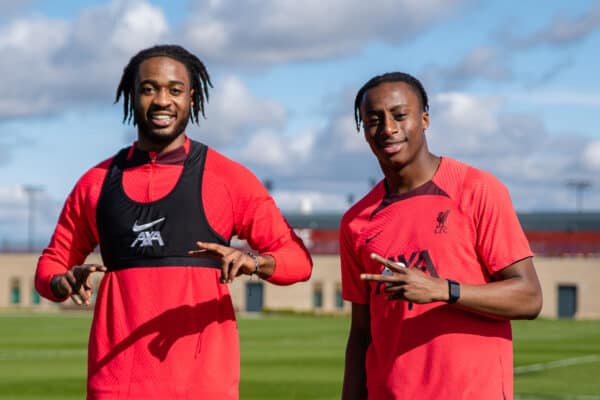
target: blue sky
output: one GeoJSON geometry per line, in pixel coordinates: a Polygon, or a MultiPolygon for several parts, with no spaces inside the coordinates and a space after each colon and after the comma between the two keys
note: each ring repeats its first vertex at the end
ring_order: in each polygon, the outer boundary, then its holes
{"type": "Polygon", "coordinates": [[[135,129],[122,123],[122,105],[112,103],[122,68],[137,50],[158,43],[179,43],[198,55],[207,66],[214,84],[206,111],[207,119],[188,129],[188,135],[249,166],[259,178],[274,182],[273,196],[284,211],[344,211],[349,195],[358,200],[369,188],[369,182],[382,176],[353,120],[353,97],[362,84],[374,75],[395,70],[409,72],[423,81],[431,100],[430,149],[437,154],[457,158],[498,176],[509,187],[517,211],[574,211],[576,191],[565,183],[571,180],[590,182],[583,196],[583,210],[600,210],[600,134],[597,115],[600,108],[599,52],[600,44],[600,1],[403,0],[323,0],[89,1],[1,1],[0,42],[3,95],[0,101],[0,242],[27,238],[27,198],[22,185],[36,185],[44,189],[36,195],[36,239],[47,241],[63,202],[75,182],[88,169],[135,139],[135,129]]]}

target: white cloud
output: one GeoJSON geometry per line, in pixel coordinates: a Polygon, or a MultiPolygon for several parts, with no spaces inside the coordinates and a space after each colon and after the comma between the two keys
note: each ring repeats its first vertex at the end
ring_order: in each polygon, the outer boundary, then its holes
{"type": "Polygon", "coordinates": [[[342,151],[350,153],[360,153],[365,151],[366,146],[366,142],[362,131],[357,131],[355,122],[351,115],[336,116],[332,124],[332,128],[333,132],[325,132],[333,135],[335,137],[339,147],[342,151]]]}
{"type": "Polygon", "coordinates": [[[48,242],[56,221],[59,209],[58,203],[50,198],[43,190],[34,193],[32,199],[33,199],[32,208],[30,208],[29,198],[24,186],[19,185],[15,186],[0,186],[0,246],[23,248],[30,234],[36,245],[42,245],[48,242]],[[33,230],[29,233],[29,217],[31,220],[33,230]]]}
{"type": "Polygon", "coordinates": [[[583,155],[583,159],[585,164],[590,170],[595,171],[600,171],[600,141],[592,141],[585,149],[583,155]]]}
{"type": "Polygon", "coordinates": [[[51,64],[50,59],[67,40],[69,30],[67,23],[41,18],[35,18],[30,20],[18,19],[0,28],[0,52],[11,56],[4,57],[0,66],[0,74],[8,79],[3,80],[3,96],[0,102],[0,117],[18,117],[44,114],[57,109],[51,88],[58,83],[58,71],[51,64]]]}
{"type": "Polygon", "coordinates": [[[271,131],[259,131],[252,136],[239,154],[239,159],[243,162],[250,163],[271,168],[277,171],[278,175],[282,175],[290,173],[298,173],[297,168],[313,156],[314,150],[315,136],[313,132],[309,131],[299,133],[292,136],[285,136],[279,133],[271,131]]]}
{"type": "Polygon", "coordinates": [[[243,148],[240,154],[242,161],[247,162],[252,162],[259,165],[264,165],[275,168],[282,166],[285,166],[287,159],[285,154],[286,152],[285,144],[282,138],[271,132],[263,131],[259,131],[251,137],[248,143],[243,148]]]}
{"type": "Polygon", "coordinates": [[[68,24],[63,21],[50,20],[46,18],[37,17],[32,19],[20,19],[14,20],[9,24],[0,29],[0,50],[4,53],[16,51],[18,55],[34,57],[48,56],[61,47],[66,41],[68,33],[68,24]]]}
{"type": "MultiPolygon", "coordinates": [[[[336,67],[349,61],[357,75],[367,73],[378,61],[360,59],[361,50],[373,43],[399,44],[422,40],[426,43],[435,36],[418,36],[430,29],[440,28],[451,14],[458,14],[469,1],[352,0],[308,1],[276,0],[249,1],[215,0],[193,2],[183,26],[170,27],[164,15],[170,11],[153,5],[148,0],[115,0],[91,7],[87,6],[70,20],[37,17],[16,19],[0,25],[0,51],[8,55],[0,65],[0,73],[9,78],[4,82],[5,94],[0,101],[0,119],[47,115],[72,107],[77,114],[85,104],[111,103],[122,68],[135,51],[158,42],[175,39],[231,75],[217,77],[206,111],[207,120],[200,119],[200,128],[189,128],[193,136],[205,136],[227,154],[270,177],[289,194],[289,207],[297,207],[300,198],[315,209],[343,203],[348,193],[354,193],[357,198],[368,189],[368,180],[380,177],[379,168],[363,138],[355,129],[351,111],[354,93],[331,94],[318,108],[324,123],[290,132],[288,110],[275,100],[254,94],[237,74],[241,63],[262,72],[266,66],[278,63],[276,73],[283,72],[285,64],[335,58],[340,55],[358,56],[342,60],[336,67]]],[[[432,79],[441,79],[443,84],[436,87],[423,79],[432,94],[431,127],[427,133],[433,153],[455,157],[498,175],[514,189],[517,204],[527,207],[543,204],[566,204],[563,181],[572,176],[592,179],[600,168],[600,145],[572,132],[553,132],[546,128],[542,114],[508,113],[505,102],[517,101],[534,105],[563,104],[598,107],[600,98],[595,92],[574,92],[551,89],[512,93],[505,98],[468,94],[458,90],[472,80],[486,80],[480,88],[504,92],[509,88],[497,86],[499,81],[512,79],[516,58],[498,43],[482,46],[479,38],[457,63],[430,68],[432,79]],[[453,91],[435,94],[438,87],[453,91]]],[[[524,39],[531,46],[562,43],[589,36],[598,26],[598,6],[593,6],[588,14],[554,21],[524,39]]],[[[573,53],[573,63],[541,63],[546,79],[580,61],[573,53]]],[[[437,52],[417,54],[415,68],[435,59],[437,52]]],[[[412,46],[397,47],[397,54],[387,54],[400,60],[412,46]]],[[[9,141],[3,148],[5,153],[18,145],[9,141]]],[[[445,45],[461,51],[450,39],[445,45]]]]}
{"type": "Polygon", "coordinates": [[[122,17],[118,19],[110,40],[112,47],[124,53],[129,53],[133,54],[143,48],[156,44],[162,37],[168,33],[169,28],[165,17],[160,9],[151,5],[141,2],[133,4],[129,9],[126,9],[122,17]]]}
{"type": "Polygon", "coordinates": [[[191,43],[197,43],[196,47],[201,48],[204,52],[203,54],[208,57],[218,58],[220,50],[229,47],[229,33],[226,26],[220,21],[210,20],[206,19],[203,23],[191,23],[186,34],[187,36],[187,41],[191,43]]]}
{"type": "Polygon", "coordinates": [[[428,134],[435,150],[439,146],[452,153],[472,154],[480,151],[489,144],[489,138],[498,133],[497,113],[499,104],[497,99],[483,99],[464,93],[450,92],[436,95],[432,99],[431,110],[431,125],[428,134]]]}
{"type": "Polygon", "coordinates": [[[600,142],[591,142],[586,138],[571,132],[548,132],[544,122],[536,115],[511,113],[504,109],[504,102],[499,98],[480,97],[463,93],[446,93],[435,96],[432,105],[432,130],[429,141],[431,152],[456,158],[474,166],[492,172],[510,188],[517,210],[564,209],[571,209],[572,202],[567,195],[569,191],[565,183],[574,177],[592,182],[597,182],[594,172],[600,170],[600,142]]]}
{"type": "Polygon", "coordinates": [[[38,17],[17,19],[0,28],[0,51],[11,56],[3,59],[0,69],[0,74],[11,78],[3,83],[5,94],[0,105],[0,119],[51,114],[72,104],[92,104],[99,100],[110,105],[122,69],[134,51],[154,44],[169,34],[169,28],[161,10],[143,1],[114,1],[108,4],[85,9],[71,21],[38,17]]]}
{"type": "Polygon", "coordinates": [[[296,191],[276,190],[272,195],[278,206],[285,212],[293,212],[308,213],[317,211],[320,212],[337,212],[341,213],[345,211],[349,205],[345,194],[335,193],[329,193],[321,191],[296,191]]]}
{"type": "MultiPolygon", "coordinates": [[[[0,108],[0,118],[9,118],[52,114],[68,106],[111,102],[123,66],[136,50],[175,38],[214,62],[262,64],[328,58],[358,50],[370,42],[379,41],[399,43],[428,28],[430,23],[455,12],[469,0],[430,0],[421,2],[380,0],[368,3],[358,0],[333,0],[326,3],[316,0],[302,2],[271,0],[262,1],[259,6],[254,2],[240,2],[229,0],[198,2],[182,28],[174,30],[168,24],[164,10],[144,0],[114,0],[109,3],[86,7],[71,20],[39,17],[21,18],[0,26],[0,50],[12,56],[3,59],[0,73],[11,78],[5,85],[5,95],[0,108]]],[[[250,123],[260,123],[260,117],[252,119],[250,123]]]]}
{"type": "Polygon", "coordinates": [[[576,43],[600,28],[600,4],[596,3],[590,6],[590,9],[575,17],[570,17],[563,14],[557,15],[551,23],[532,34],[519,37],[513,37],[513,35],[508,35],[508,42],[513,46],[517,48],[529,48],[537,46],[544,45],[559,47],[576,43]]]}
{"type": "Polygon", "coordinates": [[[312,130],[308,130],[296,134],[289,140],[287,146],[291,154],[296,158],[303,161],[307,159],[314,153],[315,139],[315,134],[312,130]]]}
{"type": "Polygon", "coordinates": [[[59,107],[53,101],[48,94],[41,94],[40,97],[28,99],[25,105],[23,100],[13,98],[8,98],[0,99],[0,116],[15,118],[20,117],[28,117],[32,115],[42,115],[59,110],[59,107]]]}
{"type": "Polygon", "coordinates": [[[581,43],[588,37],[600,30],[600,4],[594,4],[577,16],[568,16],[569,6],[565,10],[558,8],[554,19],[533,33],[519,34],[513,33],[518,29],[514,20],[502,21],[503,25],[496,34],[493,42],[486,45],[479,45],[468,51],[465,55],[452,65],[445,63],[433,63],[427,66],[421,75],[429,87],[437,86],[445,90],[463,88],[476,81],[499,82],[520,79],[528,87],[543,85],[575,66],[577,59],[570,55],[560,54],[560,59],[538,63],[536,72],[526,77],[519,73],[522,68],[516,69],[515,60],[517,56],[530,50],[546,46],[556,48],[562,48],[581,43]]]}
{"type": "MultiPolygon", "coordinates": [[[[237,76],[226,76],[220,81],[211,92],[209,103],[205,107],[207,119],[200,121],[200,131],[209,138],[210,142],[220,145],[239,146],[246,141],[249,134],[259,129],[281,129],[287,121],[287,113],[282,105],[274,101],[256,97],[237,76]]],[[[191,128],[189,132],[197,132],[197,128],[191,128]]]]}
{"type": "Polygon", "coordinates": [[[221,62],[234,63],[278,63],[300,60],[322,59],[345,54],[359,49],[368,42],[377,41],[399,43],[410,39],[418,32],[428,29],[432,22],[455,12],[470,1],[456,0],[452,1],[430,0],[417,2],[408,0],[377,0],[366,2],[359,0],[332,0],[325,2],[318,0],[295,1],[267,0],[259,2],[222,1],[198,2],[194,11],[185,25],[183,34],[184,40],[201,53],[221,62]]]}
{"type": "MultiPolygon", "coordinates": [[[[554,209],[570,209],[571,204],[565,182],[572,177],[597,181],[593,173],[600,168],[600,142],[592,143],[587,139],[572,132],[549,132],[540,116],[506,111],[507,101],[499,96],[479,96],[462,92],[445,92],[431,95],[431,126],[427,133],[429,148],[434,154],[455,158],[479,168],[493,173],[510,188],[517,210],[554,209]]],[[[306,161],[303,171],[306,180],[312,180],[314,186],[318,181],[326,194],[353,193],[357,199],[368,190],[367,178],[379,179],[381,173],[361,133],[357,133],[353,126],[351,117],[340,111],[334,111],[326,128],[318,132],[317,142],[318,156],[306,161]],[[323,180],[336,181],[341,185],[322,184],[323,180]]],[[[348,99],[340,97],[339,101],[348,103],[348,99]]]]}

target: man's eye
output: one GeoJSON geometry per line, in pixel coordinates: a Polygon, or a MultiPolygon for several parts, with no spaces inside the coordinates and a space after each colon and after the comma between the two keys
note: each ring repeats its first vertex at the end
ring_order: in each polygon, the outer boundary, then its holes
{"type": "Polygon", "coordinates": [[[403,120],[406,116],[407,115],[403,113],[401,114],[396,114],[394,115],[394,119],[397,121],[403,120]]]}
{"type": "Polygon", "coordinates": [[[145,87],[142,87],[141,89],[141,93],[144,94],[150,94],[155,90],[151,87],[147,87],[149,86],[145,87]]]}
{"type": "Polygon", "coordinates": [[[176,96],[182,93],[182,90],[178,89],[174,89],[174,88],[170,90],[171,94],[176,96]]]}
{"type": "Polygon", "coordinates": [[[380,123],[379,119],[370,119],[365,122],[365,125],[368,127],[377,127],[380,123]]]}

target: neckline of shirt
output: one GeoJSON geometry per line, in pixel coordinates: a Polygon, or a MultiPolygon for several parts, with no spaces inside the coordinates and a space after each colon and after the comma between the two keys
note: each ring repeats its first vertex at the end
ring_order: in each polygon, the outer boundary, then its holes
{"type": "Polygon", "coordinates": [[[183,145],[175,149],[165,152],[159,153],[140,150],[137,146],[137,140],[131,147],[127,159],[128,166],[138,166],[152,162],[157,164],[172,165],[183,165],[189,152],[190,145],[190,141],[187,136],[183,145]]]}

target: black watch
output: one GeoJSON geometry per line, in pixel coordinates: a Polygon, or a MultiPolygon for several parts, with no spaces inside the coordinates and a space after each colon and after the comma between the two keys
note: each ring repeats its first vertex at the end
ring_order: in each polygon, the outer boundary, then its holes
{"type": "Polygon", "coordinates": [[[451,304],[456,303],[460,297],[460,284],[457,282],[453,280],[447,279],[448,283],[449,295],[448,303],[451,304]]]}

